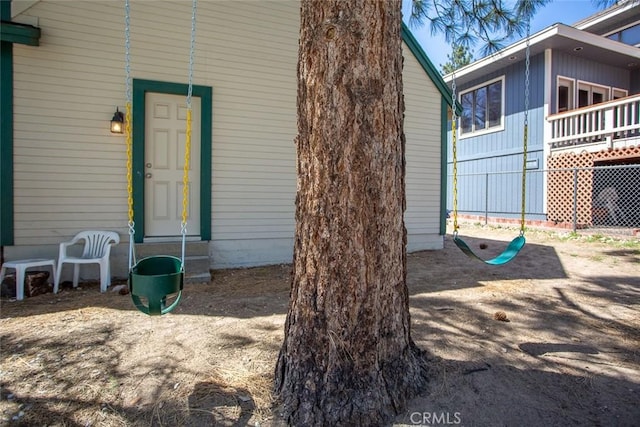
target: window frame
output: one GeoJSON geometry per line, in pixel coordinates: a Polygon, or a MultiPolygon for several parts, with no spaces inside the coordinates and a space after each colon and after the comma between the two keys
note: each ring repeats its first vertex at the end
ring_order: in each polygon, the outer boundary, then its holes
{"type": "Polygon", "coordinates": [[[638,42],[634,44],[628,43],[622,40],[623,36],[623,33],[627,32],[631,30],[636,31],[640,30],[640,19],[622,28],[617,29],[611,32],[604,35],[606,38],[625,44],[636,47],[640,47],[640,39],[638,39],[638,42]]]}
{"type": "Polygon", "coordinates": [[[575,109],[576,99],[576,79],[571,78],[560,75],[558,75],[556,80],[555,107],[555,113],[561,113],[573,110],[575,109]],[[568,107],[566,110],[560,111],[560,88],[562,83],[566,84],[562,86],[568,87],[568,107]]]}
{"type": "Polygon", "coordinates": [[[614,100],[627,97],[628,96],[628,90],[615,87],[611,87],[611,89],[610,100],[614,100]],[[621,94],[623,95],[621,96],[617,96],[621,94]]]}
{"type": "MultiPolygon", "coordinates": [[[[460,105],[463,105],[462,98],[465,94],[471,93],[483,88],[487,88],[487,94],[488,92],[488,87],[497,82],[501,82],[499,125],[491,126],[478,130],[474,130],[475,120],[472,119],[472,130],[467,132],[463,132],[462,121],[462,116],[459,117],[459,139],[464,139],[501,131],[505,130],[505,83],[506,79],[504,74],[500,76],[469,88],[459,92],[457,98],[460,105]]],[[[488,126],[489,121],[489,117],[485,117],[485,122],[488,126]]],[[[486,102],[489,103],[487,98],[486,102]]]]}
{"type": "Polygon", "coordinates": [[[599,104],[600,103],[607,102],[609,99],[611,88],[612,87],[608,86],[590,82],[588,81],[578,80],[576,87],[576,93],[575,104],[576,108],[584,108],[599,104]],[[581,90],[587,92],[588,98],[588,105],[579,106],[579,96],[581,90]],[[593,94],[595,93],[603,95],[603,100],[597,103],[593,103],[593,94]]]}

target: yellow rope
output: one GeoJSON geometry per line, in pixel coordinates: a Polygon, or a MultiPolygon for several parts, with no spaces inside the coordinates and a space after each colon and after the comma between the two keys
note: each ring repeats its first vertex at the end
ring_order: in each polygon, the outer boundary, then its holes
{"type": "Polygon", "coordinates": [[[183,227],[186,225],[187,219],[189,188],[189,180],[190,158],[192,131],[192,110],[190,107],[187,111],[186,136],[184,158],[183,181],[183,189],[182,212],[182,223],[183,227]]]}
{"type": "Polygon", "coordinates": [[[131,103],[127,101],[126,106],[125,128],[126,136],[126,143],[127,161],[126,165],[127,169],[127,183],[128,205],[128,222],[130,227],[132,226],[134,221],[133,200],[132,170],[132,137],[131,126],[132,110],[131,103]]]}

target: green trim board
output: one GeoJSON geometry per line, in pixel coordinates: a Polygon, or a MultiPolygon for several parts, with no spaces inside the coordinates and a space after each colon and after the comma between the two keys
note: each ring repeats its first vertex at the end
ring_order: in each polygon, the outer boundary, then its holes
{"type": "Polygon", "coordinates": [[[3,18],[0,24],[0,41],[5,42],[15,43],[32,46],[39,46],[39,41],[41,34],[41,29],[30,25],[16,23],[8,21],[3,18]]]}
{"type": "MultiPolygon", "coordinates": [[[[10,246],[14,244],[14,218],[13,214],[14,202],[13,188],[14,184],[13,160],[13,46],[11,42],[1,40],[0,45],[0,164],[0,210],[0,246],[10,246]]],[[[0,1],[0,20],[11,20],[11,1],[0,1]]]]}
{"type": "Polygon", "coordinates": [[[446,233],[447,205],[447,187],[448,175],[447,171],[448,165],[448,115],[449,105],[443,96],[441,99],[441,156],[440,167],[441,171],[440,206],[440,234],[444,236],[446,233]]]}
{"type": "Polygon", "coordinates": [[[9,42],[1,41],[0,46],[0,117],[3,117],[0,121],[0,200],[3,200],[0,204],[0,246],[10,246],[14,244],[14,200],[13,135],[13,45],[9,42]]]}
{"type": "Polygon", "coordinates": [[[0,0],[0,21],[10,21],[11,19],[11,1],[4,0],[0,0]]]}
{"type": "MultiPolygon", "coordinates": [[[[134,214],[136,229],[134,239],[136,243],[142,243],[144,236],[144,163],[145,119],[145,94],[149,92],[162,93],[187,96],[188,84],[175,83],[140,79],[133,79],[132,102],[132,131],[133,145],[132,154],[134,214]]],[[[211,240],[211,204],[212,168],[212,87],[193,85],[192,95],[201,98],[201,173],[200,208],[201,226],[200,235],[202,240],[211,240]]]]}

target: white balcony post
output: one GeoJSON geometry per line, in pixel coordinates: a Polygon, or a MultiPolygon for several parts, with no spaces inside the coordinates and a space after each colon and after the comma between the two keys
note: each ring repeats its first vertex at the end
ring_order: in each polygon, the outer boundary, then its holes
{"type": "Polygon", "coordinates": [[[608,148],[613,148],[613,141],[616,125],[614,120],[615,112],[619,110],[617,106],[613,106],[612,108],[605,109],[603,113],[604,113],[604,128],[603,130],[604,134],[604,138],[607,144],[608,148]]]}

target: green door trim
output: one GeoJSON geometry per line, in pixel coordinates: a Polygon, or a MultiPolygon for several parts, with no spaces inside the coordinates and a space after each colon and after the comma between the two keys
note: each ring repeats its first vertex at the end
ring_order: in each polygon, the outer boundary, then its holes
{"type": "MultiPolygon", "coordinates": [[[[1,118],[0,123],[0,201],[0,246],[12,246],[14,242],[14,180],[13,157],[14,148],[13,133],[13,46],[11,42],[5,41],[0,41],[0,114],[1,118]]],[[[0,1],[0,20],[8,22],[11,18],[11,2],[0,1]]]]}
{"type": "MultiPolygon", "coordinates": [[[[132,158],[132,181],[134,205],[134,220],[136,227],[134,238],[136,243],[142,243],[144,236],[144,176],[145,106],[145,96],[147,92],[161,93],[187,96],[188,88],[187,84],[138,79],[133,79],[132,102],[132,135],[133,141],[132,158]]],[[[212,177],[212,87],[194,85],[192,89],[192,95],[201,98],[201,130],[200,209],[201,227],[200,232],[201,240],[211,240],[211,199],[212,177]]]]}

